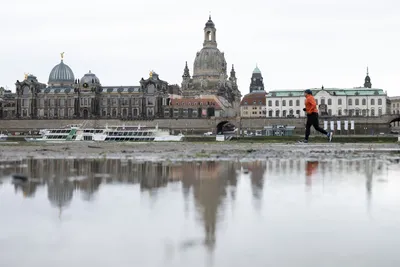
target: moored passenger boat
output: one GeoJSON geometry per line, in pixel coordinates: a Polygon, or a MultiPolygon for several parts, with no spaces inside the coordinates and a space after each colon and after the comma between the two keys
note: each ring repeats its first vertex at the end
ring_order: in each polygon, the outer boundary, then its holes
{"type": "Polygon", "coordinates": [[[38,142],[42,141],[49,142],[83,141],[113,142],[129,142],[176,141],[183,141],[184,135],[181,134],[177,135],[171,135],[168,129],[159,129],[158,126],[154,127],[138,126],[119,126],[107,127],[102,129],[90,128],[82,128],[79,126],[73,125],[66,128],[40,130],[41,137],[37,138],[25,138],[26,141],[31,142],[38,142]]]}

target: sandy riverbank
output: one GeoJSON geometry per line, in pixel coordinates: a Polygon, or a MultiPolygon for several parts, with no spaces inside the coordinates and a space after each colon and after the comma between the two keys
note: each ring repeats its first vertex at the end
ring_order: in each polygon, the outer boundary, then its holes
{"type": "Polygon", "coordinates": [[[0,144],[0,159],[4,161],[20,160],[27,158],[119,158],[138,160],[174,160],[197,160],[201,159],[236,160],[275,158],[306,158],[341,158],[380,157],[384,156],[400,158],[400,144],[341,144],[337,143],[315,144],[279,144],[257,143],[189,143],[187,142],[177,143],[84,143],[36,144],[28,143],[16,144],[0,144]]]}

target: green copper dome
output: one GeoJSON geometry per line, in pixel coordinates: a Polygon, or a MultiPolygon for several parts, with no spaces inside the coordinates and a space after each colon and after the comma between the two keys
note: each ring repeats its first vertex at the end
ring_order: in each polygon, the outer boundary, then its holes
{"type": "Polygon", "coordinates": [[[260,74],[261,74],[261,72],[257,65],[256,66],[254,70],[253,69],[253,74],[257,74],[255,73],[260,74]]]}

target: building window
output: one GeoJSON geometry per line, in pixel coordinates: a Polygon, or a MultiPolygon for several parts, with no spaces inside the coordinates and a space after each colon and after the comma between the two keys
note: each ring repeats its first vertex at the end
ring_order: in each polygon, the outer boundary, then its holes
{"type": "Polygon", "coordinates": [[[374,108],[371,108],[371,116],[375,116],[375,112],[374,108]]]}
{"type": "Polygon", "coordinates": [[[279,106],[279,101],[277,99],[275,102],[275,106],[279,106]]]}
{"type": "Polygon", "coordinates": [[[279,117],[280,115],[280,111],[278,110],[276,110],[275,115],[275,117],[279,117]]]}
{"type": "Polygon", "coordinates": [[[367,114],[366,109],[363,109],[362,111],[362,115],[365,116],[366,116],[366,112],[367,114]]]}
{"type": "Polygon", "coordinates": [[[366,99],[362,99],[362,105],[366,105],[366,99]]]}
{"type": "Polygon", "coordinates": [[[382,99],[378,99],[378,105],[382,105],[382,99]]]}
{"type": "Polygon", "coordinates": [[[351,106],[352,104],[352,99],[348,99],[348,105],[351,106]]]}
{"type": "Polygon", "coordinates": [[[283,110],[283,117],[286,117],[287,113],[287,111],[285,110],[283,110]]]}
{"type": "Polygon", "coordinates": [[[329,116],[332,116],[332,110],[330,109],[328,109],[328,112],[329,116]]]}
{"type": "Polygon", "coordinates": [[[271,110],[269,110],[268,115],[270,117],[274,116],[273,115],[273,111],[271,110]]]}
{"type": "Polygon", "coordinates": [[[289,106],[293,106],[293,101],[291,100],[289,100],[289,106]]]}
{"type": "Polygon", "coordinates": [[[296,110],[296,115],[299,115],[300,117],[300,110],[296,110]]]}
{"type": "Polygon", "coordinates": [[[325,99],[323,98],[321,98],[321,105],[324,105],[325,103],[325,99]]]}
{"type": "Polygon", "coordinates": [[[375,105],[375,99],[371,99],[371,105],[375,105]]]}
{"type": "Polygon", "coordinates": [[[300,106],[300,100],[296,100],[296,106],[300,106]]]}
{"type": "Polygon", "coordinates": [[[355,99],[355,105],[358,106],[359,104],[359,99],[355,99]]]}
{"type": "Polygon", "coordinates": [[[342,110],[340,108],[338,111],[338,116],[342,116],[342,110]]]}
{"type": "Polygon", "coordinates": [[[381,116],[382,114],[382,108],[379,108],[378,111],[378,115],[381,116]]]}
{"type": "Polygon", "coordinates": [[[338,99],[338,105],[342,105],[342,99],[338,99]]]}
{"type": "Polygon", "coordinates": [[[270,99],[268,102],[268,106],[272,106],[272,101],[270,99]]]}
{"type": "Polygon", "coordinates": [[[282,102],[282,106],[286,106],[286,100],[283,100],[282,102]]]}
{"type": "Polygon", "coordinates": [[[332,105],[332,99],[328,99],[328,105],[332,105]]]}
{"type": "Polygon", "coordinates": [[[292,109],[289,110],[289,115],[293,115],[294,113],[292,109]]]}
{"type": "Polygon", "coordinates": [[[360,113],[359,109],[356,109],[355,115],[358,116],[360,116],[360,113]]]}

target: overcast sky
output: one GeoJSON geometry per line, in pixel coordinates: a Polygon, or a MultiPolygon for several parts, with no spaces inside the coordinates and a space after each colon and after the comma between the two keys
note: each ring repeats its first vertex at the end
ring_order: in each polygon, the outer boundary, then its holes
{"type": "Polygon", "coordinates": [[[76,78],[80,78],[90,70],[96,74],[103,85],[138,85],[141,78],[147,78],[150,70],[156,71],[162,79],[172,84],[181,82],[185,61],[187,61],[192,75],[195,53],[202,48],[203,30],[210,11],[217,30],[218,48],[224,52],[228,65],[235,64],[241,94],[248,93],[251,74],[257,62],[262,72],[267,90],[315,88],[321,86],[350,88],[362,85],[368,64],[373,87],[387,90],[389,95],[400,95],[399,77],[400,73],[400,0],[241,0],[218,1],[160,0],[145,1],[125,0],[99,0],[95,1],[81,0],[58,1],[54,0],[2,0],[0,6],[0,86],[6,86],[14,91],[14,84],[17,79],[22,80],[26,71],[36,75],[41,82],[47,83],[50,71],[60,60],[60,53],[65,52],[65,62],[73,69],[76,78]]]}

